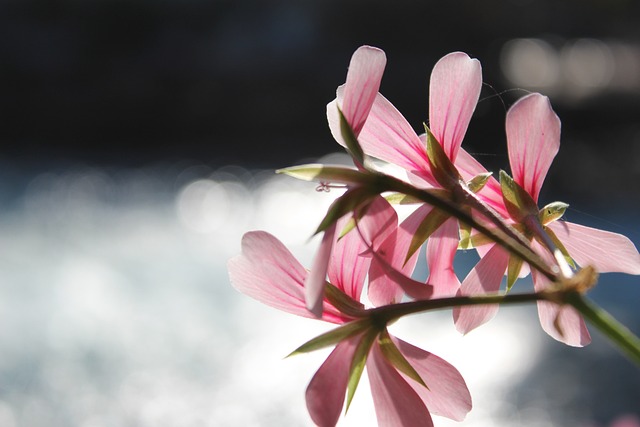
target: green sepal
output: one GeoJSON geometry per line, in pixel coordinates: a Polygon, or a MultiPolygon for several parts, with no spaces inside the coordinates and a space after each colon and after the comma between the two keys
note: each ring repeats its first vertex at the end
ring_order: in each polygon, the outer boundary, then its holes
{"type": "Polygon", "coordinates": [[[544,208],[540,209],[539,214],[539,218],[542,225],[546,225],[561,218],[564,214],[569,205],[563,202],[556,201],[548,204],[544,208]]]}
{"type": "Polygon", "coordinates": [[[346,144],[347,150],[353,159],[355,164],[360,167],[364,167],[364,153],[351,126],[346,119],[341,109],[338,106],[338,110],[340,119],[340,127],[341,135],[346,144]]]}
{"type": "Polygon", "coordinates": [[[425,218],[419,226],[412,238],[404,263],[405,265],[414,254],[422,245],[450,216],[450,215],[438,209],[434,208],[425,218]]]}
{"type": "Polygon", "coordinates": [[[518,278],[523,264],[523,259],[515,255],[511,254],[509,258],[507,272],[507,286],[506,288],[507,292],[510,291],[513,286],[518,278]]]}
{"type": "Polygon", "coordinates": [[[341,313],[353,317],[364,317],[366,313],[364,305],[349,296],[332,284],[326,281],[325,286],[325,296],[330,303],[341,313]]]}
{"type": "Polygon", "coordinates": [[[332,203],[327,213],[314,233],[317,234],[324,231],[346,214],[355,210],[363,204],[378,194],[375,190],[369,187],[356,187],[351,189],[350,189],[332,203]]]}
{"type": "Polygon", "coordinates": [[[575,270],[577,269],[576,265],[574,261],[566,248],[553,231],[549,227],[543,226],[543,229],[547,234],[556,246],[561,252],[568,264],[575,270]]]}
{"type": "Polygon", "coordinates": [[[391,364],[398,370],[429,390],[429,388],[417,372],[395,345],[391,339],[386,328],[379,336],[378,340],[382,353],[391,364]]]}
{"type": "Polygon", "coordinates": [[[485,172],[487,173],[482,173],[475,176],[469,181],[467,183],[468,189],[474,193],[478,193],[486,184],[489,180],[492,175],[492,172],[485,172]]]}
{"type": "Polygon", "coordinates": [[[285,357],[290,357],[299,354],[307,353],[335,345],[341,341],[354,336],[362,332],[371,327],[371,321],[367,318],[356,320],[340,326],[332,330],[318,336],[308,341],[285,357]]]}
{"type": "Polygon", "coordinates": [[[342,239],[345,236],[356,227],[357,224],[355,219],[352,216],[340,232],[338,236],[338,240],[342,239]]]}
{"type": "Polygon", "coordinates": [[[393,193],[384,196],[385,199],[391,204],[407,205],[412,204],[423,204],[423,201],[415,197],[399,193],[393,193]]]}
{"type": "Polygon", "coordinates": [[[379,332],[376,328],[371,328],[363,335],[356,349],[351,363],[347,391],[347,398],[345,410],[345,414],[348,411],[366,364],[367,357],[372,346],[379,332]]]}
{"type": "Polygon", "coordinates": [[[453,184],[457,184],[461,178],[456,168],[446,154],[443,148],[425,124],[426,138],[426,149],[432,172],[437,181],[445,188],[450,188],[453,184]]]}
{"type": "Polygon", "coordinates": [[[364,185],[370,182],[372,177],[368,174],[355,169],[339,166],[329,166],[321,164],[305,164],[307,165],[294,166],[276,170],[276,173],[284,174],[306,181],[321,181],[351,185],[355,184],[364,185]]]}
{"type": "Polygon", "coordinates": [[[508,175],[505,171],[501,170],[500,173],[500,181],[503,198],[506,208],[513,219],[520,222],[529,216],[534,215],[537,217],[538,213],[538,209],[536,203],[526,191],[508,175]]]}

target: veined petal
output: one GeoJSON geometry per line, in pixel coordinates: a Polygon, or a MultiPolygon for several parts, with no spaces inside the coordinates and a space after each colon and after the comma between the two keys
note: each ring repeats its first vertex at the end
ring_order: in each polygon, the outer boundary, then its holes
{"type": "Polygon", "coordinates": [[[474,110],[478,101],[482,84],[482,74],[480,62],[476,59],[471,59],[467,54],[460,52],[453,52],[440,59],[433,68],[430,81],[429,108],[429,126],[433,134],[443,147],[445,152],[451,161],[455,163],[456,157],[474,110]]]}
{"type": "Polygon", "coordinates": [[[378,425],[382,427],[408,427],[419,426],[432,427],[433,423],[429,411],[420,397],[398,371],[386,360],[377,342],[372,347],[367,362],[367,371],[377,417],[378,425]]]}
{"type": "Polygon", "coordinates": [[[429,270],[429,277],[426,284],[432,285],[434,289],[433,297],[447,297],[454,296],[460,287],[460,282],[455,273],[453,266],[453,260],[457,250],[459,239],[458,222],[456,218],[451,218],[446,221],[432,234],[427,243],[427,252],[426,257],[429,270]]]}
{"type": "Polygon", "coordinates": [[[327,275],[328,267],[333,246],[336,229],[336,222],[325,230],[320,246],[315,256],[312,268],[304,283],[305,291],[305,298],[307,309],[317,317],[321,318],[323,309],[323,292],[327,275]]]}
{"type": "MultiPolygon", "coordinates": [[[[228,261],[228,269],[231,282],[234,287],[241,292],[265,304],[283,311],[305,317],[314,317],[306,308],[304,296],[304,282],[308,274],[304,268],[280,241],[268,233],[261,231],[255,231],[244,234],[242,241],[242,253],[228,261]]],[[[345,318],[338,310],[325,300],[322,319],[334,323],[343,323],[345,318]]]]}
{"type": "MultiPolygon", "coordinates": [[[[376,252],[385,259],[386,265],[374,257],[369,274],[369,286],[368,295],[371,302],[376,306],[399,302],[403,294],[402,288],[398,287],[397,280],[389,274],[389,266],[409,278],[413,272],[418,258],[418,251],[408,261],[406,258],[413,236],[418,227],[433,208],[429,205],[423,204],[400,224],[394,235],[389,237],[376,252]]],[[[429,288],[425,284],[425,292],[430,292],[429,288]]]]}
{"type": "Polygon", "coordinates": [[[537,203],[540,190],[549,168],[560,147],[560,121],[553,110],[547,97],[535,93],[526,96],[517,101],[509,110],[506,117],[506,128],[509,156],[513,179],[530,194],[537,203]]]}
{"type": "Polygon", "coordinates": [[[626,237],[620,234],[592,228],[565,221],[555,221],[547,225],[564,245],[573,259],[581,266],[593,265],[598,272],[619,272],[636,275],[640,274],[640,255],[634,244],[626,237]]]}
{"type": "MultiPolygon", "coordinates": [[[[489,294],[494,294],[498,292],[508,264],[509,258],[509,254],[503,248],[495,243],[488,252],[469,273],[462,283],[460,293],[467,296],[479,296],[489,294]]],[[[492,319],[498,311],[499,304],[491,304],[489,305],[458,307],[454,308],[453,315],[456,328],[459,332],[465,334],[492,319]]]]}
{"type": "MultiPolygon", "coordinates": [[[[591,337],[584,321],[580,315],[573,307],[566,305],[562,306],[546,301],[539,301],[537,305],[541,326],[545,332],[553,338],[568,345],[576,347],[582,347],[588,345],[591,341],[591,337]]],[[[548,285],[548,282],[544,276],[532,269],[532,277],[536,291],[544,290],[548,285]]]]}
{"type": "Polygon", "coordinates": [[[428,389],[405,376],[407,381],[426,404],[427,408],[433,414],[446,417],[461,422],[472,407],[472,399],[466,384],[458,370],[446,361],[431,353],[425,351],[395,337],[391,336],[393,342],[427,385],[428,389]]]}
{"type": "Polygon", "coordinates": [[[377,48],[369,46],[362,46],[356,50],[351,59],[344,88],[344,98],[341,104],[342,111],[347,121],[350,125],[357,138],[368,116],[379,89],[386,62],[386,57],[384,52],[377,48]]]}
{"type": "MultiPolygon", "coordinates": [[[[506,219],[509,215],[506,209],[502,195],[500,183],[494,177],[490,177],[484,187],[477,193],[480,198],[506,219]]],[[[475,158],[464,149],[460,147],[455,163],[456,167],[463,178],[467,182],[476,176],[488,172],[475,158]]]]}
{"type": "Polygon", "coordinates": [[[354,337],[344,340],[338,344],[318,370],[308,385],[306,392],[306,401],[308,410],[314,423],[320,427],[327,427],[336,425],[343,407],[351,363],[361,335],[354,337]]]}
{"type": "MultiPolygon", "coordinates": [[[[539,301],[537,305],[541,326],[545,332],[553,338],[568,345],[576,347],[580,347],[588,345],[591,341],[589,332],[583,319],[577,311],[572,307],[568,305],[559,305],[545,301],[539,301]]],[[[550,284],[548,279],[533,268],[531,271],[535,291],[541,291],[547,288],[550,284]]],[[[542,248],[535,239],[532,243],[533,249],[543,257],[549,264],[553,263],[553,259],[549,252],[542,248]]]]}

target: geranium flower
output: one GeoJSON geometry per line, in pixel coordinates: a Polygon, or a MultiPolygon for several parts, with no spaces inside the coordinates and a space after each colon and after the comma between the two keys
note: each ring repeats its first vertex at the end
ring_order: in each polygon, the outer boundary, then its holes
{"type": "MultiPolygon", "coordinates": [[[[552,265],[556,263],[550,253],[550,248],[556,248],[555,253],[569,262],[584,266],[590,265],[600,272],[619,272],[640,275],[640,255],[631,241],[622,235],[558,220],[568,205],[558,202],[550,204],[539,210],[537,206],[539,193],[548,170],[560,147],[560,120],[552,109],[548,99],[540,94],[531,94],[518,100],[507,113],[506,128],[509,156],[513,179],[505,174],[501,174],[505,203],[509,219],[531,242],[533,249],[547,260],[552,265]]],[[[478,247],[482,258],[462,282],[461,293],[467,295],[479,295],[498,292],[506,270],[509,289],[517,277],[529,272],[521,261],[511,256],[496,243],[478,247]]],[[[582,317],[573,308],[542,301],[537,304],[542,328],[555,339],[573,346],[585,346],[591,341],[582,317]]],[[[499,309],[497,305],[458,308],[453,311],[457,330],[466,333],[491,319],[499,309]]],[[[532,274],[535,289],[539,291],[549,287],[548,279],[534,270],[532,274]]],[[[564,260],[560,260],[560,265],[567,265],[564,260]]]]}
{"type": "MultiPolygon", "coordinates": [[[[341,128],[341,133],[346,132],[350,134],[346,139],[357,138],[368,116],[379,88],[386,61],[386,56],[382,50],[367,46],[361,46],[352,56],[344,89],[347,95],[339,107],[343,118],[350,129],[341,128]]],[[[324,233],[320,246],[314,260],[312,272],[308,277],[305,284],[305,294],[306,306],[316,317],[320,317],[322,313],[322,297],[329,259],[331,252],[336,230],[335,225],[331,225],[324,233]]],[[[363,160],[359,153],[352,153],[358,169],[363,167],[363,160]]],[[[341,127],[343,121],[339,120],[341,127]]]]}
{"type": "MultiPolygon", "coordinates": [[[[471,406],[471,398],[463,378],[453,366],[440,358],[390,335],[385,328],[372,325],[362,328],[355,328],[353,333],[344,335],[311,380],[306,392],[307,406],[312,420],[319,426],[335,426],[345,402],[345,393],[356,369],[365,361],[379,424],[399,426],[432,426],[431,413],[462,421],[471,406]]],[[[369,257],[360,255],[377,248],[397,226],[397,216],[389,204],[382,198],[377,198],[369,207],[366,214],[358,224],[358,230],[352,230],[340,239],[334,239],[328,270],[329,284],[323,300],[322,320],[337,324],[366,322],[366,312],[360,300],[370,261],[369,257]]],[[[242,254],[230,260],[228,265],[231,282],[239,291],[275,308],[305,317],[314,317],[306,308],[304,300],[304,284],[309,274],[280,241],[266,232],[256,231],[245,234],[242,241],[242,254]]],[[[337,230],[343,230],[349,218],[344,218],[337,222],[337,230]]]]}
{"type": "MultiPolygon", "coordinates": [[[[485,202],[500,212],[504,210],[497,181],[488,177],[487,171],[468,153],[460,147],[480,94],[482,79],[480,62],[461,52],[455,52],[447,55],[438,61],[431,74],[429,103],[430,135],[419,136],[400,113],[388,100],[378,93],[367,118],[358,136],[358,140],[365,154],[399,166],[407,171],[409,180],[415,185],[424,188],[438,188],[450,192],[450,197],[454,198],[459,186],[464,185],[480,175],[484,181],[484,188],[480,194],[485,202]],[[429,154],[428,141],[436,144],[429,154]]],[[[455,295],[460,283],[453,269],[453,259],[458,247],[459,231],[458,220],[428,205],[422,204],[402,225],[397,245],[404,250],[404,257],[409,258],[428,237],[427,250],[427,262],[430,273],[427,283],[433,286],[433,297],[455,295]]],[[[359,96],[346,86],[338,88],[336,99],[327,106],[327,117],[333,136],[340,144],[347,146],[341,127],[337,106],[347,103],[350,98],[359,96]]],[[[370,297],[375,303],[380,293],[382,302],[390,291],[380,288],[387,285],[373,283],[370,292],[370,297]]]]}

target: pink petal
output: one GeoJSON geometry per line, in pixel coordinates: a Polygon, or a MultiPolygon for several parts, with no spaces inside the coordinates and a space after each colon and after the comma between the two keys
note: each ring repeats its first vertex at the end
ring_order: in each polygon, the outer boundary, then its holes
{"type": "MultiPolygon", "coordinates": [[[[228,267],[231,283],[239,291],[263,303],[286,312],[305,317],[313,317],[311,313],[306,309],[304,297],[304,282],[307,276],[307,272],[280,241],[268,233],[261,231],[255,231],[244,234],[242,241],[242,254],[229,260],[228,267]]],[[[335,323],[343,323],[345,319],[332,304],[325,302],[325,309],[322,319],[335,323]]]]}
{"type": "Polygon", "coordinates": [[[397,225],[397,214],[388,201],[382,197],[378,196],[369,205],[366,209],[366,214],[358,223],[357,229],[353,229],[340,239],[340,233],[351,217],[349,215],[338,222],[336,238],[329,265],[328,273],[330,283],[342,290],[349,296],[358,301],[360,300],[365,277],[369,269],[371,258],[363,255],[371,246],[378,247],[386,237],[393,233],[397,225]]]}
{"type": "MultiPolygon", "coordinates": [[[[460,293],[464,295],[477,296],[481,295],[494,294],[498,292],[508,264],[509,258],[509,254],[503,248],[498,245],[494,244],[487,254],[485,255],[469,273],[462,283],[460,293]]],[[[465,334],[492,319],[497,313],[499,306],[498,304],[462,307],[456,307],[453,311],[454,320],[456,328],[459,332],[465,334]]]]}
{"type": "Polygon", "coordinates": [[[320,427],[335,426],[339,418],[344,402],[346,389],[348,383],[350,366],[359,341],[359,336],[342,341],[338,344],[318,370],[308,385],[306,392],[306,401],[308,410],[314,423],[320,427]]]}
{"type": "Polygon", "coordinates": [[[605,231],[584,226],[565,221],[556,221],[548,225],[564,245],[573,259],[581,266],[593,265],[599,272],[617,272],[640,275],[640,255],[634,244],[626,237],[620,234],[605,231]]]}
{"type": "Polygon", "coordinates": [[[454,162],[478,100],[482,84],[482,75],[481,66],[478,60],[469,58],[465,53],[455,52],[445,56],[435,65],[431,75],[430,84],[429,125],[433,134],[443,147],[446,154],[454,162]]]}
{"type": "Polygon", "coordinates": [[[428,389],[407,377],[404,377],[426,404],[427,407],[432,414],[443,416],[461,422],[472,407],[472,399],[464,379],[456,368],[444,360],[433,354],[423,350],[397,338],[391,337],[394,343],[427,385],[428,389]]]}
{"type": "Polygon", "coordinates": [[[356,50],[351,59],[347,75],[344,91],[344,99],[342,103],[342,111],[347,121],[351,126],[355,135],[358,136],[368,116],[377,93],[378,93],[382,77],[386,63],[386,57],[384,52],[380,49],[368,46],[362,46],[356,50]]]}
{"type": "MultiPolygon", "coordinates": [[[[492,176],[478,194],[481,199],[504,217],[508,218],[509,214],[504,204],[500,183],[492,176]]],[[[467,182],[476,176],[488,172],[474,157],[461,147],[458,153],[455,163],[456,167],[463,178],[467,182]]]]}
{"type": "MultiPolygon", "coordinates": [[[[587,345],[591,342],[591,338],[584,321],[578,312],[570,306],[566,305],[562,306],[552,303],[544,301],[539,301],[537,305],[541,325],[544,331],[553,338],[568,345],[576,347],[582,347],[587,345]],[[560,332],[556,326],[557,324],[560,328],[560,332]]],[[[532,276],[536,292],[548,288],[549,282],[546,277],[532,269],[532,276]]]]}
{"type": "Polygon", "coordinates": [[[524,188],[537,203],[540,189],[552,162],[559,149],[560,141],[560,120],[552,109],[548,98],[539,94],[535,93],[526,96],[517,101],[508,111],[506,119],[506,129],[510,164],[514,180],[524,188]]]}
{"type": "Polygon", "coordinates": [[[304,283],[305,291],[306,308],[318,318],[322,316],[323,306],[323,293],[332,249],[336,230],[336,225],[335,223],[325,230],[320,246],[315,256],[312,268],[304,283]]]}
{"type": "MultiPolygon", "coordinates": [[[[404,220],[393,236],[390,236],[376,252],[382,259],[374,257],[369,274],[369,284],[368,297],[375,307],[400,301],[404,291],[398,282],[404,280],[398,275],[393,273],[393,269],[409,279],[415,267],[418,257],[419,250],[405,263],[406,257],[414,234],[419,226],[433,208],[425,203],[404,220]]],[[[418,285],[411,280],[407,280],[407,286],[417,289],[415,293],[411,292],[411,297],[419,297],[418,285]]],[[[433,289],[423,284],[425,292],[431,295],[433,289]]]]}
{"type": "Polygon", "coordinates": [[[432,285],[434,289],[433,297],[447,297],[454,296],[460,287],[460,283],[455,273],[453,266],[453,260],[457,250],[459,239],[458,222],[456,218],[449,218],[432,234],[427,243],[427,262],[430,272],[427,284],[432,285]]]}
{"type": "Polygon", "coordinates": [[[379,426],[390,427],[404,427],[423,426],[432,427],[433,423],[429,411],[422,400],[414,390],[386,359],[376,341],[371,350],[367,362],[367,371],[379,426]]]}

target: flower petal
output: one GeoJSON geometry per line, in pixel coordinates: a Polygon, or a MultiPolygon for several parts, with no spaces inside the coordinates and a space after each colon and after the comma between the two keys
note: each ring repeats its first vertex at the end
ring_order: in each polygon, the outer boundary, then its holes
{"type": "Polygon", "coordinates": [[[506,117],[506,128],[509,156],[513,179],[531,195],[536,203],[538,200],[539,192],[551,164],[559,149],[560,143],[560,121],[553,110],[547,97],[535,93],[526,96],[517,101],[509,110],[506,117]]]}
{"type": "Polygon", "coordinates": [[[343,407],[351,363],[360,338],[359,335],[340,342],[331,353],[315,374],[309,384],[306,391],[306,404],[313,422],[320,427],[336,425],[343,407]]]}
{"type": "Polygon", "coordinates": [[[640,255],[634,244],[626,237],[620,234],[592,228],[565,221],[555,221],[548,225],[564,245],[573,259],[581,266],[593,265],[598,272],[619,272],[636,275],[640,274],[640,255]]]}
{"type": "MultiPolygon", "coordinates": [[[[576,347],[582,347],[588,345],[591,341],[591,337],[584,321],[580,315],[573,307],[566,305],[562,306],[546,301],[538,301],[537,306],[541,325],[544,331],[553,338],[568,345],[576,347]]],[[[532,276],[534,284],[534,288],[538,291],[545,289],[549,283],[545,276],[532,269],[532,276]]]]}
{"type": "Polygon", "coordinates": [[[379,89],[386,62],[386,57],[384,52],[377,48],[369,46],[362,46],[356,50],[351,59],[344,89],[344,98],[342,102],[342,111],[347,121],[351,126],[355,135],[358,136],[368,116],[379,89]]]}
{"type": "MultiPolygon", "coordinates": [[[[242,253],[228,261],[228,269],[231,282],[234,287],[241,292],[265,304],[283,311],[305,317],[314,317],[305,307],[304,290],[304,282],[308,274],[304,268],[280,241],[268,233],[261,231],[255,231],[244,234],[242,241],[242,253]]],[[[329,303],[325,301],[325,310],[322,318],[333,323],[342,323],[345,318],[329,303]]]]}
{"type": "Polygon", "coordinates": [[[446,221],[432,234],[427,243],[427,262],[429,270],[429,277],[426,284],[432,285],[434,289],[433,297],[447,297],[454,296],[460,287],[460,282],[455,273],[453,266],[453,260],[457,250],[459,239],[458,222],[456,218],[451,218],[446,221]]]}
{"type": "MultiPolygon", "coordinates": [[[[483,257],[469,273],[462,283],[460,293],[464,295],[478,296],[479,295],[494,294],[498,292],[508,264],[509,258],[509,254],[503,248],[496,244],[494,244],[487,254],[483,257]]],[[[456,328],[459,332],[465,334],[492,319],[497,313],[499,306],[498,304],[463,307],[458,307],[453,310],[453,315],[456,328]]]]}
{"type": "Polygon", "coordinates": [[[439,357],[392,336],[392,340],[401,352],[427,385],[428,389],[416,382],[406,377],[407,381],[423,400],[431,413],[459,421],[463,420],[472,407],[472,399],[466,384],[463,378],[457,369],[447,362],[439,357]]]}
{"type": "Polygon", "coordinates": [[[335,236],[336,228],[335,222],[325,230],[320,246],[314,258],[313,266],[304,283],[305,291],[306,308],[318,318],[322,316],[323,306],[323,293],[326,280],[327,272],[335,236]]]}
{"type": "Polygon", "coordinates": [[[433,423],[429,411],[420,397],[403,377],[385,358],[377,342],[372,347],[367,362],[367,371],[379,426],[390,427],[427,426],[432,427],[433,423]]]}
{"type": "MultiPolygon", "coordinates": [[[[370,267],[368,297],[375,307],[392,303],[399,302],[403,294],[403,290],[399,285],[397,275],[390,274],[390,267],[409,278],[413,272],[418,258],[418,251],[408,261],[406,258],[413,236],[418,227],[433,208],[427,204],[422,205],[401,223],[393,236],[388,237],[375,253],[384,259],[382,261],[375,256],[370,267]]],[[[417,288],[415,281],[407,281],[412,288],[417,288]]],[[[425,292],[430,294],[432,289],[424,285],[425,292]]]]}
{"type": "Polygon", "coordinates": [[[469,124],[472,115],[479,98],[482,82],[482,74],[480,62],[461,52],[454,52],[445,56],[436,63],[432,72],[430,81],[429,118],[429,125],[432,133],[443,147],[449,159],[455,162],[457,154],[469,124]]]}

